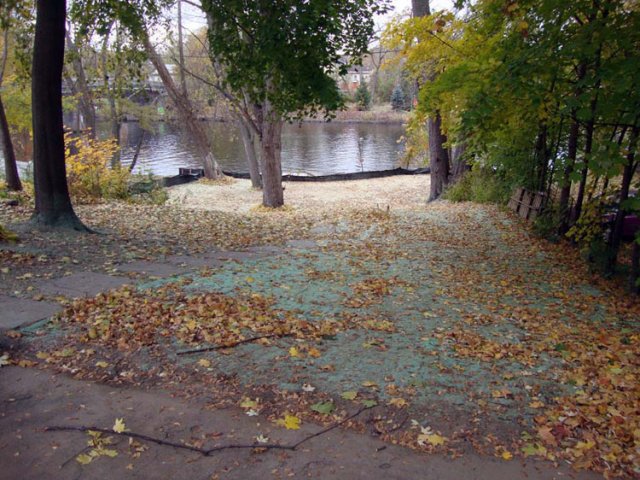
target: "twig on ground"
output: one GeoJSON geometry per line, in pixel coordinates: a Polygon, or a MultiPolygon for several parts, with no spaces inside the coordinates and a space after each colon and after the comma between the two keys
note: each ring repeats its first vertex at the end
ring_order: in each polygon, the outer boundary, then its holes
{"type": "Polygon", "coordinates": [[[232,348],[245,343],[249,343],[263,339],[274,338],[281,338],[293,335],[291,334],[267,334],[269,335],[264,335],[253,337],[248,338],[231,343],[227,344],[199,348],[190,350],[178,351],[176,355],[184,355],[219,350],[223,349],[232,348]]]}
{"type": "Polygon", "coordinates": [[[61,431],[75,431],[84,432],[93,431],[111,435],[130,437],[164,446],[168,446],[177,449],[185,450],[198,453],[204,456],[209,456],[219,451],[231,449],[267,449],[296,450],[299,446],[308,441],[332,430],[355,418],[363,412],[374,407],[363,407],[354,413],[335,423],[290,445],[272,444],[262,444],[258,443],[250,444],[231,444],[223,445],[207,449],[161,439],[138,433],[132,432],[116,432],[111,429],[106,429],[97,427],[79,426],[49,426],[44,429],[45,432],[61,431]]]}

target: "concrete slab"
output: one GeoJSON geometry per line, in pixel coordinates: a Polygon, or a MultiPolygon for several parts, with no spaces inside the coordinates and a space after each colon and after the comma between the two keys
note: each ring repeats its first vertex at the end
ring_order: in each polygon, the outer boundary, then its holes
{"type": "Polygon", "coordinates": [[[186,273],[188,269],[172,263],[149,262],[143,261],[136,261],[129,263],[116,266],[118,272],[135,272],[158,277],[166,277],[178,275],[186,273]]]}
{"type": "Polygon", "coordinates": [[[35,288],[44,295],[55,296],[64,296],[70,298],[76,298],[96,295],[101,292],[104,292],[131,282],[130,279],[92,272],[79,272],[68,276],[43,281],[35,285],[35,288]]]}
{"type": "Polygon", "coordinates": [[[48,318],[57,313],[62,309],[61,305],[53,302],[37,301],[0,295],[0,329],[12,329],[29,325],[44,319],[48,318]]]}
{"type": "Polygon", "coordinates": [[[286,244],[288,248],[299,249],[310,249],[314,248],[318,246],[317,242],[313,240],[291,240],[286,243],[286,244]]]}
{"type": "Polygon", "coordinates": [[[169,263],[180,266],[185,265],[189,267],[196,268],[208,267],[215,268],[221,267],[224,263],[224,261],[213,258],[208,258],[205,256],[177,255],[170,255],[172,256],[167,256],[165,260],[169,263]]]}
{"type": "Polygon", "coordinates": [[[234,260],[241,261],[250,259],[254,259],[258,257],[257,253],[249,251],[218,251],[202,255],[204,259],[205,258],[215,260],[221,260],[225,261],[230,260],[234,260]]]}
{"type": "MultiPolygon", "coordinates": [[[[513,480],[517,479],[538,480],[594,480],[602,477],[590,472],[575,472],[565,465],[557,466],[530,458],[507,462],[495,457],[469,454],[453,459],[443,454],[428,455],[383,442],[370,436],[336,428],[311,439],[295,451],[271,450],[258,454],[249,449],[224,449],[209,457],[142,441],[145,449],[135,457],[126,437],[114,437],[113,448],[119,453],[113,458],[101,457],[84,466],[74,459],[87,450],[87,434],[73,431],[44,432],[47,426],[96,426],[110,429],[116,418],[122,418],[130,431],[174,442],[201,445],[206,448],[216,445],[239,444],[252,445],[259,434],[268,437],[270,442],[288,445],[320,431],[321,427],[305,421],[299,430],[293,431],[276,426],[262,416],[249,417],[236,409],[213,410],[201,398],[181,400],[160,391],[143,391],[130,388],[120,388],[75,380],[43,370],[29,368],[5,367],[0,370],[0,458],[4,459],[0,478],[26,480],[183,479],[258,480],[296,478],[311,478],[327,480],[358,479],[413,480],[513,480]]],[[[361,419],[367,421],[364,412],[361,419]]]]}

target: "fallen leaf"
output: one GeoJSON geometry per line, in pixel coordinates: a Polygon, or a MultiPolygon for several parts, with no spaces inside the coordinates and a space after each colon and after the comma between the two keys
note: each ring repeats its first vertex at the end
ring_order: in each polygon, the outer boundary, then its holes
{"type": "Polygon", "coordinates": [[[356,391],[346,391],[341,394],[341,397],[346,400],[355,400],[358,394],[356,391]]]}
{"type": "Polygon", "coordinates": [[[119,433],[123,433],[126,429],[125,423],[123,418],[116,418],[115,422],[112,428],[114,432],[119,433]]]}

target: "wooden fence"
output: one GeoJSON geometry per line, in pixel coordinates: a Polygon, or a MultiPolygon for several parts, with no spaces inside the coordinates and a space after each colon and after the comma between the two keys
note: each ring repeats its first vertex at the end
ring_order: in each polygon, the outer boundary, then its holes
{"type": "Polygon", "coordinates": [[[531,220],[537,217],[540,213],[544,205],[545,194],[541,192],[533,192],[523,188],[517,188],[515,191],[508,204],[509,208],[510,208],[523,218],[531,220]]]}

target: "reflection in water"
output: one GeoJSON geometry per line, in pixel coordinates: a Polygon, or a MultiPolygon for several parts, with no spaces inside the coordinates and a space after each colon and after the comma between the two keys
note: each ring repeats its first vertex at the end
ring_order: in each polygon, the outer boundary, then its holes
{"type": "MultiPolygon", "coordinates": [[[[398,166],[403,146],[397,142],[403,133],[403,126],[396,124],[377,124],[313,123],[286,125],[283,134],[283,149],[282,153],[283,173],[320,175],[391,169],[398,166]]],[[[194,156],[186,139],[177,126],[159,122],[154,128],[155,132],[146,134],[135,171],[152,173],[165,176],[176,175],[179,167],[200,167],[199,162],[194,156]]],[[[225,171],[247,172],[244,150],[236,125],[229,123],[211,122],[210,126],[215,156],[225,171]]],[[[137,123],[127,123],[122,126],[123,164],[129,164],[142,131],[137,123]]]]}

